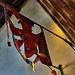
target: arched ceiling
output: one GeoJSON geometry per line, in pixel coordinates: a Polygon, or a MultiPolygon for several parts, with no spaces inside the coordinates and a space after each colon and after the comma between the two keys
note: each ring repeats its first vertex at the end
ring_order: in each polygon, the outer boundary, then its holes
{"type": "Polygon", "coordinates": [[[65,34],[66,36],[67,34],[67,36],[74,45],[75,45],[75,0],[38,0],[36,1],[40,1],[39,2],[45,10],[50,16],[51,18],[52,16],[52,18],[56,24],[60,27],[65,34]]]}

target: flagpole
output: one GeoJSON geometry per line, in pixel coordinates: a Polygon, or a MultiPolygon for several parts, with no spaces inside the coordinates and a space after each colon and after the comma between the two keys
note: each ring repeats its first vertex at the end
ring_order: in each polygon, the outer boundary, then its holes
{"type": "MultiPolygon", "coordinates": [[[[71,42],[66,39],[65,39],[62,37],[51,31],[39,24],[33,21],[34,23],[47,31],[61,39],[68,44],[69,44],[71,48],[75,51],[75,47],[71,42]]],[[[29,18],[29,20],[30,20],[30,19],[29,18]]],[[[31,21],[32,21],[32,20],[31,19],[31,21]]]]}
{"type": "MultiPolygon", "coordinates": [[[[70,45],[70,46],[75,52],[75,47],[71,42],[66,39],[65,39],[62,37],[51,31],[39,24],[33,21],[25,16],[24,15],[25,18],[31,21],[35,24],[39,26],[50,33],[56,36],[61,39],[65,42],[70,45]]],[[[19,17],[21,15],[19,12],[19,17]]],[[[23,15],[22,14],[22,16],[23,16],[23,15]]]]}
{"type": "Polygon", "coordinates": [[[48,66],[50,69],[52,72],[52,68],[49,66],[48,66]]]}
{"type": "Polygon", "coordinates": [[[7,41],[9,48],[11,45],[11,41],[9,35],[8,23],[7,19],[7,15],[5,14],[7,14],[6,9],[6,7],[4,7],[4,12],[5,16],[6,26],[7,37],[7,41]]]}

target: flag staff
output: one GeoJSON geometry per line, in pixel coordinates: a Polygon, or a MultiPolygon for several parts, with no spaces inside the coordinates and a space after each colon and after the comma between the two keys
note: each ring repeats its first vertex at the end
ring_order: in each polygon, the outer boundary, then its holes
{"type": "MultiPolygon", "coordinates": [[[[47,31],[61,39],[65,42],[70,45],[70,46],[75,52],[75,47],[71,42],[66,39],[65,39],[62,37],[51,31],[39,24],[33,21],[34,23],[42,28],[47,31]]],[[[29,18],[29,20],[30,20],[30,19],[29,18]]],[[[32,20],[31,19],[31,21],[32,21],[32,20]]]]}
{"type": "Polygon", "coordinates": [[[11,45],[11,41],[9,35],[8,23],[7,17],[6,12],[7,14],[6,9],[6,5],[4,8],[4,12],[6,24],[6,28],[7,36],[7,41],[9,48],[11,45]]]}

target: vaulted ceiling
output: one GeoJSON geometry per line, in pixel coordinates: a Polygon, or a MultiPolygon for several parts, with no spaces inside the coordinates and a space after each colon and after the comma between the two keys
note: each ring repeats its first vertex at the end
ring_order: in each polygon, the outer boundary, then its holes
{"type": "Polygon", "coordinates": [[[50,18],[51,16],[54,21],[62,30],[67,36],[74,45],[75,45],[75,0],[38,0],[38,1],[49,15],[50,15],[50,18]]]}

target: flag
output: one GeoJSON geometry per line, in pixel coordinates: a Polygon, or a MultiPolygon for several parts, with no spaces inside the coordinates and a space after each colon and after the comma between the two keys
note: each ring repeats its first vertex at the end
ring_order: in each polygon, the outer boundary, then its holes
{"type": "Polygon", "coordinates": [[[37,56],[34,62],[38,61],[39,60],[44,64],[48,66],[52,66],[52,64],[48,50],[45,38],[44,33],[42,28],[41,27],[42,31],[40,34],[38,45],[39,49],[39,54],[37,51],[37,56]]]}
{"type": "Polygon", "coordinates": [[[38,34],[37,35],[33,34],[31,30],[32,30],[32,27],[35,23],[30,20],[26,18],[22,15],[20,13],[21,16],[19,17],[23,18],[23,21],[21,21],[22,19],[18,22],[21,23],[23,28],[23,32],[22,33],[21,38],[23,38],[25,42],[24,44],[25,48],[25,54],[27,58],[29,58],[33,55],[36,54],[37,55],[37,59],[38,57],[42,63],[46,65],[52,66],[51,60],[49,54],[46,42],[45,38],[42,27],[41,30],[42,31],[38,34]],[[37,52],[37,45],[39,48],[39,55],[37,52]],[[24,23],[23,24],[23,22],[24,22],[24,23]],[[25,26],[26,26],[26,27],[25,28],[25,26]]]}
{"type": "Polygon", "coordinates": [[[19,53],[26,63],[30,65],[33,71],[34,72],[35,72],[34,67],[34,62],[33,62],[30,60],[25,58],[23,54],[22,56],[21,49],[20,48],[24,41],[25,40],[19,40],[15,39],[14,35],[12,35],[14,45],[18,51],[19,53]]]}
{"type": "MultiPolygon", "coordinates": [[[[35,54],[36,54],[38,59],[40,59],[41,62],[46,65],[52,66],[51,60],[49,54],[46,42],[45,37],[43,31],[43,30],[40,26],[41,32],[38,34],[33,34],[32,31],[32,27],[34,26],[35,22],[34,22],[20,14],[19,13],[20,17],[18,23],[21,23],[23,29],[22,30],[18,28],[14,27],[15,26],[10,24],[11,32],[12,30],[13,35],[20,36],[23,41],[24,39],[23,44],[24,42],[25,54],[26,58],[29,58],[35,54]],[[37,52],[37,45],[39,48],[39,55],[37,52]]],[[[17,43],[19,43],[18,41],[17,43]]]]}
{"type": "Polygon", "coordinates": [[[40,27],[41,31],[40,33],[36,34],[32,33],[32,29],[35,24],[37,25],[37,23],[36,23],[28,18],[27,18],[21,14],[16,11],[13,7],[7,4],[3,4],[6,5],[7,9],[11,10],[17,19],[19,19],[18,23],[21,23],[22,27],[22,29],[20,29],[14,26],[12,22],[9,17],[7,17],[9,22],[10,28],[13,35],[20,36],[21,38],[21,40],[16,39],[16,42],[15,42],[17,46],[19,49],[20,51],[20,48],[24,42],[24,44],[26,58],[30,58],[32,55],[36,54],[38,59],[44,64],[46,65],[50,65],[51,66],[52,65],[48,50],[45,38],[42,27],[40,27]],[[38,47],[40,49],[37,49],[37,45],[38,47]]]}
{"type": "Polygon", "coordinates": [[[18,40],[16,41],[18,42],[16,42],[19,48],[23,45],[20,45],[19,47],[20,42],[23,42],[21,41],[23,40],[25,50],[25,52],[26,58],[30,58],[32,55],[36,54],[37,50],[37,46],[39,38],[39,35],[32,34],[31,29],[32,27],[30,23],[31,23],[31,22],[27,20],[23,20],[24,24],[23,22],[24,25],[22,25],[23,27],[23,29],[16,28],[11,21],[11,19],[9,23],[13,36],[14,35],[22,37],[21,38],[22,40],[18,40]]]}
{"type": "Polygon", "coordinates": [[[15,39],[14,35],[12,35],[13,39],[13,41],[15,48],[21,52],[21,49],[20,48],[24,42],[24,40],[21,40],[15,39]]]}

